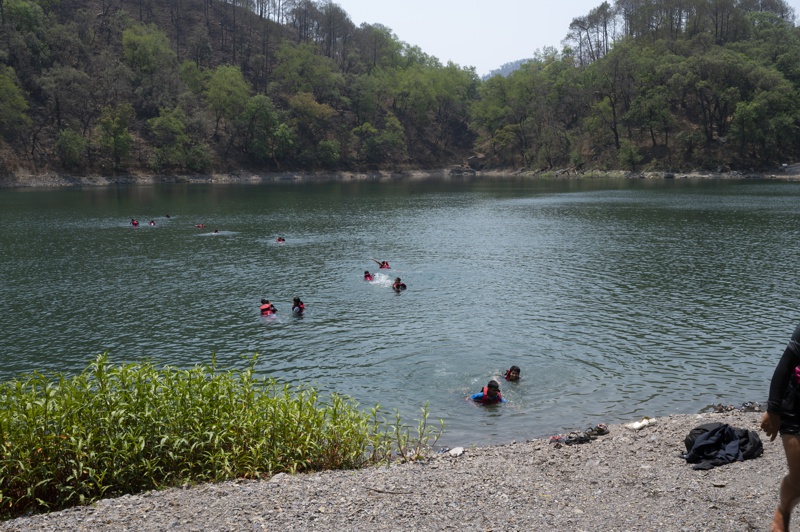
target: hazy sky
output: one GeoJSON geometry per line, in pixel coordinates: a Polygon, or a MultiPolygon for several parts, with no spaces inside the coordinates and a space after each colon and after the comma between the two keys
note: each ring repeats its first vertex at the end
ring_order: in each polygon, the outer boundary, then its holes
{"type": "MultiPolygon", "coordinates": [[[[552,46],[559,50],[573,18],[584,15],[601,4],[603,0],[564,0],[558,1],[512,0],[332,0],[346,11],[356,27],[363,23],[380,23],[390,28],[401,41],[418,46],[426,53],[437,57],[443,64],[452,61],[462,66],[475,66],[479,75],[484,75],[506,63],[532,56],[535,51],[547,46],[552,46]]],[[[789,4],[800,14],[800,0],[788,0],[789,4]]]]}

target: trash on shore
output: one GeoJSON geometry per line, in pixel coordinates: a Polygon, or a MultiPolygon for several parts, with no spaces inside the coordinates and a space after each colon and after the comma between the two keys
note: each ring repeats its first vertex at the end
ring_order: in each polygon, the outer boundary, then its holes
{"type": "Polygon", "coordinates": [[[449,450],[448,453],[451,456],[456,457],[461,456],[464,452],[464,448],[462,447],[456,447],[454,448],[449,450]]]}
{"type": "Polygon", "coordinates": [[[641,421],[629,423],[625,425],[628,428],[635,430],[639,430],[645,427],[656,423],[655,419],[647,417],[644,417],[641,421]]]}

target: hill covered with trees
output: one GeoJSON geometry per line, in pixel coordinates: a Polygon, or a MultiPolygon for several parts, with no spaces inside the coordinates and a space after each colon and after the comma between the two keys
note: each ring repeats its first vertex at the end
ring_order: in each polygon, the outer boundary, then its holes
{"type": "Polygon", "coordinates": [[[380,24],[355,26],[341,7],[331,1],[285,0],[0,0],[0,175],[29,172],[190,174],[240,171],[405,169],[459,164],[476,154],[484,167],[547,169],[567,167],[610,169],[760,168],[800,159],[800,31],[794,24],[794,11],[782,0],[619,0],[613,5],[606,2],[572,21],[561,49],[547,48],[509,75],[480,80],[473,68],[442,62],[415,46],[399,41],[389,28],[380,24]]]}

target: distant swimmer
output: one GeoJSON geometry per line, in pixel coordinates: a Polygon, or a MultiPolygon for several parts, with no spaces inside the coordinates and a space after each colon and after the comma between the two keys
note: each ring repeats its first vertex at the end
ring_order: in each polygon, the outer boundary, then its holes
{"type": "Polygon", "coordinates": [[[168,220],[170,218],[170,214],[166,214],[165,216],[168,220]]]}
{"type": "Polygon", "coordinates": [[[407,288],[405,284],[406,283],[402,283],[401,278],[397,277],[394,281],[392,285],[393,290],[398,293],[404,290],[407,288]]]}
{"type": "Polygon", "coordinates": [[[138,227],[139,225],[139,224],[138,220],[132,218],[130,224],[134,227],[138,227]]]}
{"type": "Polygon", "coordinates": [[[277,243],[285,243],[285,238],[281,237],[277,237],[276,240],[277,243]]]}
{"type": "Polygon", "coordinates": [[[364,274],[364,280],[367,281],[374,281],[373,276],[369,271],[365,271],[364,274]]]}
{"type": "Polygon", "coordinates": [[[213,234],[219,234],[219,230],[217,229],[216,228],[213,232],[213,234]]]}
{"type": "Polygon", "coordinates": [[[278,313],[276,308],[269,300],[263,299],[261,301],[260,311],[262,316],[267,316],[272,315],[278,313]]]}
{"type": "Polygon", "coordinates": [[[205,225],[201,223],[202,224],[195,224],[194,227],[197,228],[205,228],[205,225]]]}
{"type": "Polygon", "coordinates": [[[293,300],[292,313],[297,316],[302,316],[306,307],[299,297],[295,297],[293,300]]]}
{"type": "Polygon", "coordinates": [[[379,266],[380,269],[391,269],[389,263],[386,261],[379,261],[373,258],[371,260],[375,261],[379,266]]]}
{"type": "Polygon", "coordinates": [[[149,223],[150,226],[155,226],[156,224],[155,220],[150,220],[149,223]]]}

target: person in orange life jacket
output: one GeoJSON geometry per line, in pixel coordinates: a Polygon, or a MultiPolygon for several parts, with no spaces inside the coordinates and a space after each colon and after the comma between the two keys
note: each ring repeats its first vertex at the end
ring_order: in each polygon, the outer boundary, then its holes
{"type": "Polygon", "coordinates": [[[293,300],[292,313],[296,315],[302,315],[305,309],[304,303],[301,301],[299,297],[295,297],[293,300]]]}
{"type": "Polygon", "coordinates": [[[367,281],[373,281],[373,276],[369,271],[365,271],[364,274],[364,280],[367,281]]]}
{"type": "Polygon", "coordinates": [[[506,372],[504,378],[509,381],[515,381],[519,380],[520,376],[520,368],[515,365],[509,368],[506,372]]]}
{"type": "Polygon", "coordinates": [[[389,263],[386,261],[379,261],[373,258],[371,259],[376,262],[379,266],[380,269],[391,269],[389,263]]]}
{"type": "Polygon", "coordinates": [[[401,282],[401,278],[397,277],[397,279],[396,277],[392,286],[393,290],[398,293],[403,290],[407,288],[405,284],[401,282]]]}
{"type": "Polygon", "coordinates": [[[260,311],[262,316],[274,315],[277,311],[276,307],[268,300],[262,298],[261,302],[260,311]]]}
{"type": "Polygon", "coordinates": [[[502,398],[499,388],[499,384],[492,379],[481,392],[471,395],[470,399],[481,404],[486,405],[506,402],[506,400],[502,398]]]}
{"type": "Polygon", "coordinates": [[[131,221],[131,225],[134,227],[138,227],[139,223],[136,219],[132,219],[131,221]]]}
{"type": "Polygon", "coordinates": [[[283,243],[285,242],[285,238],[281,237],[277,237],[276,240],[277,243],[283,243]]]}

